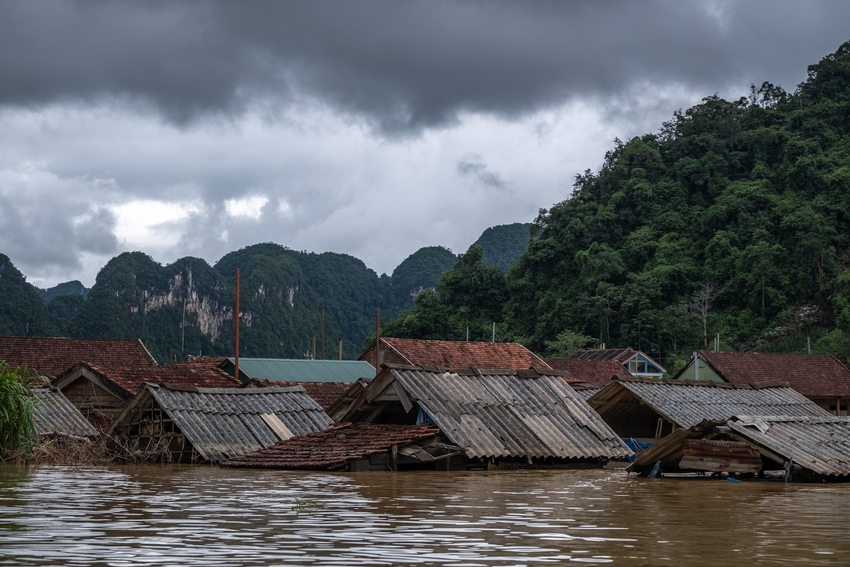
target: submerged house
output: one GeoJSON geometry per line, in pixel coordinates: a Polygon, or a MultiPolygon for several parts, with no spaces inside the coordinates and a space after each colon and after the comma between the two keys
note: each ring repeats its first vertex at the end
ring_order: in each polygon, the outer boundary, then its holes
{"type": "Polygon", "coordinates": [[[75,363],[86,361],[94,366],[146,368],[156,367],[157,363],[140,340],[75,339],[58,337],[18,337],[0,336],[0,360],[5,360],[12,368],[26,365],[43,376],[52,379],[60,375],[75,363]]]}
{"type": "Polygon", "coordinates": [[[847,415],[850,402],[850,370],[832,355],[789,354],[781,353],[738,353],[702,351],[696,352],[692,360],[672,379],[686,381],[704,381],[723,382],[739,385],[757,384],[765,381],[780,380],[787,382],[792,388],[834,415],[847,415]]]}
{"type": "Polygon", "coordinates": [[[632,376],[652,378],[661,378],[666,371],[660,364],[641,351],[628,348],[581,350],[569,357],[569,359],[591,361],[615,361],[632,376]]]}
{"type": "Polygon", "coordinates": [[[464,452],[458,447],[441,442],[439,429],[434,424],[404,425],[395,425],[364,423],[343,423],[326,430],[278,442],[269,448],[225,461],[221,466],[245,468],[267,468],[299,470],[381,471],[397,471],[401,469],[445,466],[449,459],[464,452]]]}
{"type": "Polygon", "coordinates": [[[786,481],[850,481],[850,417],[820,416],[735,416],[728,420],[704,421],[689,428],[679,430],[636,456],[635,461],[627,470],[643,475],[688,472],[763,475],[766,471],[777,470],[785,472],[786,481]]]}
{"type": "Polygon", "coordinates": [[[433,368],[387,365],[371,382],[354,384],[359,393],[345,398],[347,402],[335,405],[334,418],[340,421],[407,425],[434,423],[447,443],[461,448],[463,453],[444,460],[444,466],[452,468],[510,468],[534,466],[561,466],[599,464],[609,459],[626,458],[632,451],[569,386],[563,374],[552,370],[484,370],[446,371],[433,368]]]}
{"type": "Polygon", "coordinates": [[[79,362],[66,369],[55,377],[53,382],[92,425],[101,430],[105,429],[121,412],[139,391],[146,382],[198,387],[237,388],[240,384],[236,379],[217,368],[212,367],[175,365],[171,366],[111,367],[79,362]]]}
{"type": "Polygon", "coordinates": [[[588,403],[620,437],[651,441],[665,437],[675,431],[693,426],[705,420],[725,420],[735,415],[766,415],[823,417],[829,415],[814,403],[784,383],[779,382],[750,384],[741,386],[711,382],[683,382],[664,379],[625,377],[618,377],[588,399],[588,403]]]}
{"type": "Polygon", "coordinates": [[[56,388],[49,387],[33,390],[33,420],[38,437],[83,438],[90,439],[96,437],[98,433],[77,408],[56,388]]]}
{"type": "Polygon", "coordinates": [[[143,459],[177,463],[216,463],[268,447],[282,440],[323,430],[332,426],[333,422],[316,402],[309,397],[301,387],[283,388],[202,388],[146,383],[104,434],[105,442],[119,453],[142,455],[143,459]]]}
{"type": "Polygon", "coordinates": [[[523,369],[536,368],[549,369],[549,365],[522,345],[514,343],[491,343],[483,342],[406,339],[387,337],[381,337],[379,346],[373,343],[360,355],[359,360],[368,362],[376,369],[385,364],[420,366],[430,366],[448,370],[469,368],[488,369],[523,369]]]}

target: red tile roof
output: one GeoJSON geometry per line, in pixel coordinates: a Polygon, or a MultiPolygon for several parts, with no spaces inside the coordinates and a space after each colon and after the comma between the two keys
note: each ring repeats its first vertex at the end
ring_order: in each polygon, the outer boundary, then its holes
{"type": "Polygon", "coordinates": [[[545,361],[551,368],[568,372],[571,378],[584,384],[596,384],[603,385],[611,382],[612,377],[617,376],[625,376],[628,374],[624,367],[618,362],[614,360],[596,360],[576,359],[572,358],[568,359],[560,359],[546,358],[545,361]]]}
{"type": "Polygon", "coordinates": [[[315,401],[325,410],[329,409],[342,395],[346,393],[351,386],[353,382],[304,382],[269,380],[252,378],[242,385],[247,388],[254,387],[285,387],[300,386],[304,388],[307,395],[315,401]]]}
{"type": "Polygon", "coordinates": [[[385,452],[395,445],[404,445],[436,435],[440,431],[436,426],[427,424],[419,425],[393,425],[358,423],[344,423],[327,430],[281,441],[269,448],[226,461],[221,466],[240,467],[296,469],[324,469],[333,468],[347,462],[361,459],[373,454],[385,452]]]}
{"type": "Polygon", "coordinates": [[[806,397],[850,396],[850,370],[832,355],[781,354],[773,353],[733,353],[700,351],[700,356],[726,380],[737,385],[750,384],[774,380],[786,381],[794,389],[806,397]]]}
{"type": "Polygon", "coordinates": [[[393,350],[406,360],[408,364],[420,366],[434,366],[445,370],[467,368],[490,369],[512,369],[549,368],[545,362],[523,346],[516,343],[497,343],[407,339],[385,337],[381,337],[382,343],[393,350]]]}
{"type": "Polygon", "coordinates": [[[570,358],[575,359],[603,361],[602,360],[614,361],[623,364],[634,356],[638,352],[629,347],[624,348],[606,349],[581,350],[573,354],[570,358]]]}
{"type": "Polygon", "coordinates": [[[62,387],[66,386],[62,382],[81,369],[86,369],[130,396],[135,396],[142,387],[145,382],[160,383],[178,386],[188,386],[214,388],[236,388],[240,386],[240,382],[222,370],[214,367],[185,365],[146,367],[114,367],[98,366],[85,363],[78,363],[54,379],[54,383],[62,387]]]}
{"type": "Polygon", "coordinates": [[[86,362],[96,365],[108,366],[155,367],[156,362],[139,339],[117,340],[93,339],[76,339],[52,337],[15,337],[1,336],[0,341],[0,359],[5,360],[10,366],[15,367],[26,364],[44,376],[56,377],[77,362],[86,362]]]}

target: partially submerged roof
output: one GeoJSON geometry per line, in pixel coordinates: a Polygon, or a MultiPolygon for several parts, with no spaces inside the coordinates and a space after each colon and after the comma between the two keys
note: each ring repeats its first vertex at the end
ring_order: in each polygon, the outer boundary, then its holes
{"type": "MultiPolygon", "coordinates": [[[[709,364],[724,380],[738,385],[753,384],[774,380],[780,380],[788,382],[790,386],[802,394],[811,397],[850,396],[850,370],[832,355],[772,353],[737,353],[700,351],[699,356],[709,364]]],[[[675,377],[679,378],[685,369],[675,377]]]]}
{"type": "Polygon", "coordinates": [[[33,391],[34,404],[33,413],[33,420],[38,436],[55,435],[77,437],[91,437],[96,436],[97,432],[76,407],[56,388],[41,388],[33,391]]]}
{"type": "Polygon", "coordinates": [[[151,398],[174,423],[201,456],[208,461],[216,462],[271,446],[282,439],[323,430],[332,426],[332,422],[322,409],[301,387],[283,388],[209,388],[171,387],[166,385],[146,384],[105,433],[106,438],[117,439],[127,433],[127,427],[133,417],[146,409],[151,398]]]}
{"type": "Polygon", "coordinates": [[[245,388],[285,387],[302,386],[308,395],[327,411],[336,401],[348,391],[352,384],[351,382],[297,382],[255,379],[251,379],[241,385],[245,388]]]}
{"type": "MultiPolygon", "coordinates": [[[[684,470],[706,470],[706,465],[698,463],[682,464],[684,445],[698,439],[719,443],[725,440],[751,447],[774,469],[782,468],[786,462],[803,468],[804,476],[817,476],[836,479],[850,476],[850,417],[820,416],[737,416],[725,421],[705,421],[692,427],[675,432],[649,449],[638,454],[634,463],[629,467],[630,471],[644,473],[659,463],[663,472],[676,472],[684,470]]],[[[721,464],[714,468],[725,469],[721,464]]]]}
{"type": "Polygon", "coordinates": [[[337,468],[348,462],[365,458],[373,454],[385,452],[394,445],[402,447],[413,442],[433,437],[440,432],[436,426],[427,424],[415,425],[394,425],[359,423],[344,423],[323,431],[281,441],[266,449],[226,461],[222,466],[235,467],[324,470],[337,468]]]}
{"type": "Polygon", "coordinates": [[[421,366],[433,366],[444,369],[478,368],[483,369],[511,369],[550,368],[545,362],[522,345],[515,343],[508,343],[406,339],[387,337],[381,337],[382,348],[389,348],[409,364],[421,366]]]}
{"type": "Polygon", "coordinates": [[[610,383],[614,376],[621,376],[626,373],[622,364],[614,360],[599,360],[575,358],[561,359],[547,358],[543,360],[552,368],[568,372],[572,378],[582,383],[589,385],[604,385],[610,383]]]}
{"type": "Polygon", "coordinates": [[[828,416],[827,412],[784,383],[767,383],[740,386],[704,381],[678,381],[631,377],[619,377],[588,399],[588,403],[609,423],[642,419],[649,410],[663,417],[680,428],[691,427],[706,419],[714,420],[727,419],[735,415],[828,416]]]}
{"type": "Polygon", "coordinates": [[[86,363],[77,363],[64,371],[54,379],[54,385],[62,390],[79,378],[84,378],[94,382],[104,389],[127,401],[133,397],[146,382],[199,387],[224,388],[235,388],[240,386],[240,382],[219,368],[202,365],[181,365],[146,367],[110,367],[94,365],[86,363]]]}
{"type": "Polygon", "coordinates": [[[25,364],[42,375],[50,377],[58,376],[75,363],[83,361],[96,365],[116,367],[120,366],[141,367],[156,367],[156,362],[139,339],[117,340],[95,339],[75,339],[56,337],[16,337],[0,336],[0,360],[5,360],[12,368],[25,364]]]}
{"type": "Polygon", "coordinates": [[[387,366],[381,374],[370,382],[346,412],[343,420],[350,421],[376,421],[380,420],[380,411],[372,408],[372,403],[395,398],[409,414],[416,404],[435,423],[450,441],[464,448],[468,457],[591,458],[624,457],[632,453],[621,440],[570,387],[562,374],[552,370],[518,370],[453,372],[410,367],[387,366]]]}
{"type": "MultiPolygon", "coordinates": [[[[375,375],[375,370],[368,362],[357,360],[322,360],[300,359],[246,358],[240,357],[239,362],[240,375],[244,375],[248,379],[252,378],[293,382],[347,382],[351,383],[362,377],[371,377],[375,375]]],[[[225,367],[229,373],[233,373],[235,358],[229,358],[228,363],[225,367]]]]}

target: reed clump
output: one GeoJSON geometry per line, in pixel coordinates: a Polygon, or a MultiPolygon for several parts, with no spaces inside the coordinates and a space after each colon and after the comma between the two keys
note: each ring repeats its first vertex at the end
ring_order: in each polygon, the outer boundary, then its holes
{"type": "Polygon", "coordinates": [[[32,394],[33,386],[39,375],[25,366],[12,368],[4,361],[0,361],[0,461],[17,460],[21,455],[29,453],[36,431],[33,419],[34,402],[32,394]]]}

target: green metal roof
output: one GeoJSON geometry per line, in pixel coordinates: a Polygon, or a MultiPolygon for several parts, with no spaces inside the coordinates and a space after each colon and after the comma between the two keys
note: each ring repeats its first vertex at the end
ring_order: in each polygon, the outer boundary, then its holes
{"type": "MultiPolygon", "coordinates": [[[[271,359],[273,358],[239,358],[239,372],[251,378],[283,381],[306,382],[354,382],[361,377],[370,378],[375,377],[375,370],[368,362],[349,360],[271,359]]],[[[230,357],[226,370],[232,374],[234,369],[235,359],[230,357]]]]}

